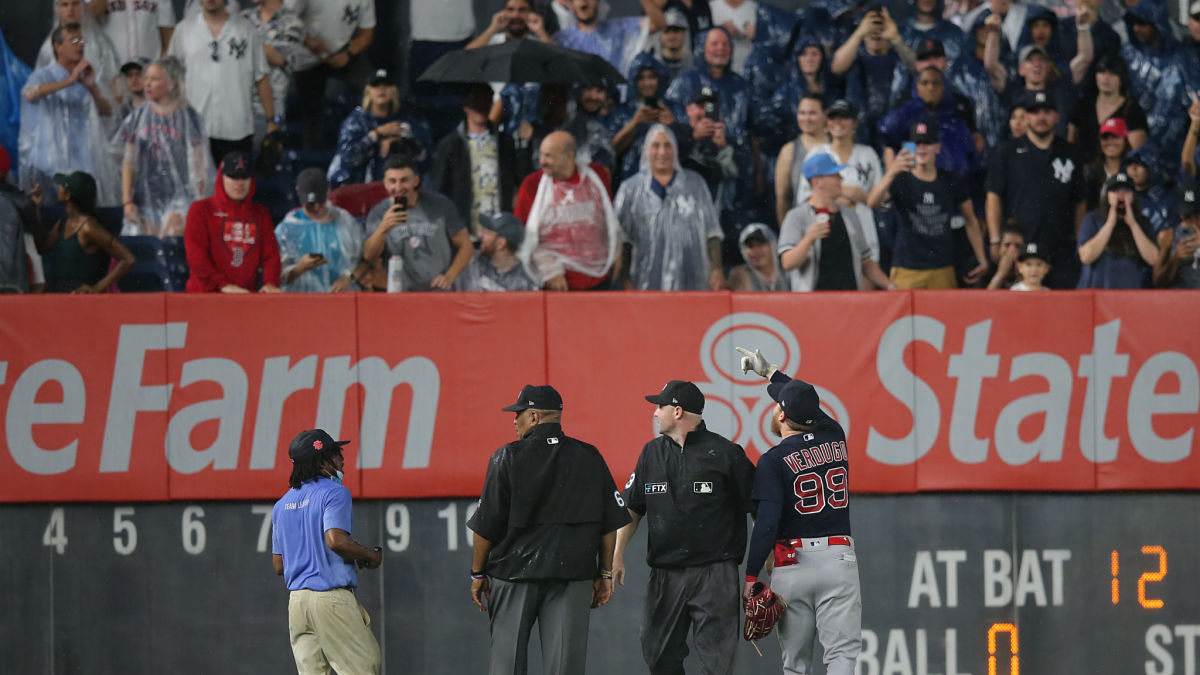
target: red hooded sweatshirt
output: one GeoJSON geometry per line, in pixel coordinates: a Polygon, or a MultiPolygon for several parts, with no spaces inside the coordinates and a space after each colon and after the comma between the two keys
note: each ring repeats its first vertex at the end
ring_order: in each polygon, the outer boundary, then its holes
{"type": "Polygon", "coordinates": [[[185,233],[186,255],[190,273],[186,288],[188,292],[216,292],[227,284],[233,284],[254,292],[257,271],[262,268],[264,285],[280,285],[281,262],[272,220],[267,208],[254,202],[255,184],[252,179],[249,195],[238,203],[225,194],[222,175],[218,174],[214,196],[194,202],[188,211],[185,233]]]}

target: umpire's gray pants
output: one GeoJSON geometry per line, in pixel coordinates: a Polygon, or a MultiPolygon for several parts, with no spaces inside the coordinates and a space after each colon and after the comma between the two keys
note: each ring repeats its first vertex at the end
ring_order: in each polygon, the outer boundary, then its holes
{"type": "Polygon", "coordinates": [[[861,650],[861,591],[855,552],[848,546],[831,546],[821,550],[805,549],[796,551],[796,564],[775,568],[771,575],[770,586],[788,605],[777,626],[783,659],[783,673],[803,675],[810,672],[815,636],[822,643],[827,675],[854,675],[857,658],[861,650]]]}
{"type": "Polygon", "coordinates": [[[686,568],[652,568],[645,601],[642,632],[643,657],[652,675],[680,675],[684,673],[683,662],[689,652],[686,641],[690,629],[694,629],[694,643],[699,659],[700,671],[706,675],[726,675],[732,672],[737,643],[740,633],[740,585],[737,562],[726,561],[703,566],[686,568]]]}
{"type": "Polygon", "coordinates": [[[543,669],[546,675],[577,675],[585,672],[589,622],[593,584],[592,580],[572,581],[543,580],[518,582],[490,579],[491,595],[488,605],[491,633],[490,675],[525,675],[528,670],[528,644],[535,620],[538,625],[542,654],[543,669]]]}

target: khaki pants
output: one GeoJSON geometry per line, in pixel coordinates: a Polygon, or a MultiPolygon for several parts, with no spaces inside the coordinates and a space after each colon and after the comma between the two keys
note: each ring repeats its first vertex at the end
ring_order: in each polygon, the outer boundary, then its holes
{"type": "Polygon", "coordinates": [[[378,644],[369,627],[370,617],[349,589],[335,589],[327,591],[300,590],[291,592],[289,600],[289,629],[292,649],[299,675],[327,675],[335,670],[340,675],[377,675],[380,670],[380,652],[378,644]]]}
{"type": "Polygon", "coordinates": [[[917,270],[892,266],[890,273],[890,279],[900,290],[931,289],[957,289],[957,281],[954,266],[924,270],[917,270]]]}

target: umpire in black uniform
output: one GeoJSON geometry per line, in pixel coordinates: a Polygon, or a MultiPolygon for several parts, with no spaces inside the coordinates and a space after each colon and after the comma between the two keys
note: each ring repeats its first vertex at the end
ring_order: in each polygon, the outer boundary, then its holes
{"type": "Polygon", "coordinates": [[[467,524],[474,532],[471,594],[476,606],[490,614],[491,642],[490,675],[523,675],[528,669],[528,643],[534,622],[538,621],[544,671],[549,675],[577,675],[585,672],[590,608],[602,607],[613,594],[612,565],[617,530],[630,520],[605,460],[594,446],[564,435],[561,424],[563,401],[553,386],[524,386],[516,403],[503,409],[517,414],[514,422],[519,440],[503,445],[490,459],[479,507],[467,524]]]}
{"type": "Polygon", "coordinates": [[[645,398],[658,406],[654,414],[660,436],[645,445],[624,492],[632,521],[618,532],[613,574],[623,586],[625,568],[623,554],[644,515],[649,522],[647,561],[651,570],[645,601],[641,640],[644,659],[652,675],[683,674],[689,628],[693,633],[702,673],[711,674],[731,673],[739,635],[741,580],[737,572],[745,551],[747,534],[746,515],[754,510],[751,495],[755,468],[740,446],[707,429],[701,417],[706,399],[692,382],[672,380],[657,394],[645,398]]]}

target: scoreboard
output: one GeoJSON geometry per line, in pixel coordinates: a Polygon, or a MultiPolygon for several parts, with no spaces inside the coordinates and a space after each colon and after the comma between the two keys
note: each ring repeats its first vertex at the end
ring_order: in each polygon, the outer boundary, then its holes
{"type": "MultiPolygon", "coordinates": [[[[1196,675],[1200,630],[1200,498],[1192,492],[1068,494],[959,493],[852,497],[852,519],[863,590],[863,649],[857,668],[858,675],[988,675],[1003,674],[1196,675]]],[[[285,588],[270,566],[270,502],[204,502],[35,504],[0,506],[0,573],[11,601],[0,603],[0,671],[28,673],[186,672],[294,673],[287,637],[285,588]]],[[[355,536],[362,544],[385,548],[382,568],[359,572],[359,593],[383,649],[386,672],[473,674],[487,670],[488,623],[468,599],[471,533],[464,526],[474,508],[473,500],[355,501],[355,536]]],[[[588,673],[644,672],[637,635],[648,572],[644,562],[645,535],[639,532],[627,556],[628,577],[609,605],[592,613],[588,673]]],[[[736,670],[739,674],[779,672],[779,649],[773,636],[760,643],[764,656],[740,642],[736,670]]]]}

